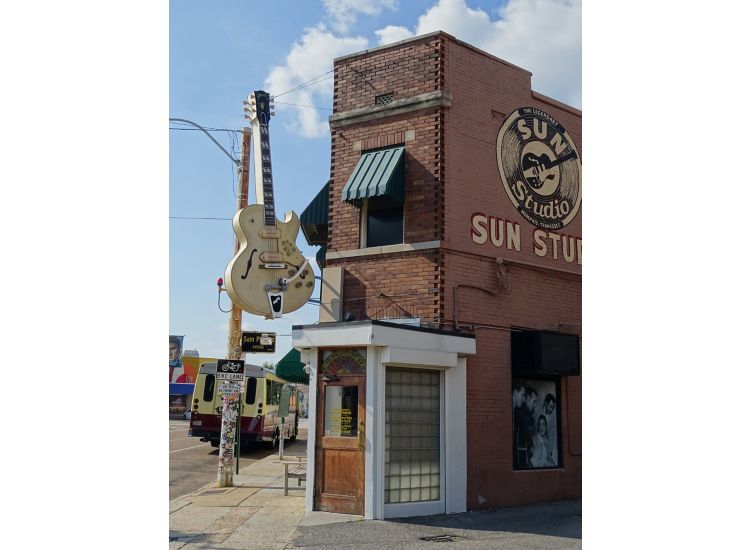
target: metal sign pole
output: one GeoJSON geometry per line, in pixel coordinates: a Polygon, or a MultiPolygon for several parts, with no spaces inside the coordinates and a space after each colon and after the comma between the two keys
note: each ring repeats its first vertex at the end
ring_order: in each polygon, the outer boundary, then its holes
{"type": "MultiPolygon", "coordinates": [[[[233,470],[235,426],[238,414],[236,402],[242,394],[238,393],[229,396],[225,395],[223,400],[219,462],[217,481],[217,487],[233,487],[233,482],[232,476],[233,470]]],[[[238,166],[238,179],[239,187],[237,199],[237,211],[242,209],[248,204],[249,178],[249,163],[251,139],[252,134],[250,128],[243,128],[243,135],[240,162],[238,166]]],[[[230,315],[227,358],[235,360],[241,360],[245,357],[241,350],[241,335],[242,309],[233,303],[230,315]]],[[[235,236],[234,246],[235,254],[239,249],[239,242],[235,236]]]]}
{"type": "Polygon", "coordinates": [[[217,388],[223,399],[223,403],[217,483],[217,487],[233,487],[233,472],[235,465],[235,438],[237,434],[238,412],[238,407],[242,393],[241,385],[244,381],[244,361],[228,359],[224,360],[220,359],[217,364],[216,380],[222,382],[217,388]]]}
{"type": "Polygon", "coordinates": [[[223,396],[223,403],[221,433],[219,456],[219,464],[217,480],[217,487],[233,487],[233,482],[232,474],[234,463],[234,439],[236,428],[237,412],[236,401],[237,395],[229,393],[223,396]]]}

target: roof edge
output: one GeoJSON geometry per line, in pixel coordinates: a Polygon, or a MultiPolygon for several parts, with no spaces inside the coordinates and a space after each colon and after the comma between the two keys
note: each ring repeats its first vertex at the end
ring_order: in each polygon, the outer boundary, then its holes
{"type": "Polygon", "coordinates": [[[475,46],[463,41],[448,33],[442,30],[438,30],[391,43],[341,56],[333,59],[333,64],[346,59],[362,56],[372,53],[399,47],[405,44],[422,41],[438,36],[444,37],[458,44],[473,50],[503,64],[526,73],[530,76],[532,75],[531,71],[509,62],[475,46]]]}

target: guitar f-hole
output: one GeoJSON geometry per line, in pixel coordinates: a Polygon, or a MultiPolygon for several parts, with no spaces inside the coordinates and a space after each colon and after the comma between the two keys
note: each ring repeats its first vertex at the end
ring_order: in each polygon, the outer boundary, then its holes
{"type": "Polygon", "coordinates": [[[253,249],[248,260],[248,261],[245,274],[241,276],[241,279],[244,280],[246,279],[250,269],[252,265],[253,256],[257,251],[257,249],[253,249]]]}

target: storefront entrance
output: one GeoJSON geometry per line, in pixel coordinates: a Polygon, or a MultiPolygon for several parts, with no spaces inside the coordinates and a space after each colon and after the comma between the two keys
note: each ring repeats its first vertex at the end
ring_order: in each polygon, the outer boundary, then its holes
{"type": "Polygon", "coordinates": [[[323,351],[321,357],[323,366],[317,378],[317,410],[322,413],[317,416],[316,433],[315,510],[363,515],[364,510],[365,417],[366,384],[364,351],[348,350],[344,351],[323,351]]]}

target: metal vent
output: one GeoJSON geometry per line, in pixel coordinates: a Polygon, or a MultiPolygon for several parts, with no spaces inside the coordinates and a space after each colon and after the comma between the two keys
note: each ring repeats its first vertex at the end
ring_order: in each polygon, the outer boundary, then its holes
{"type": "Polygon", "coordinates": [[[375,106],[384,106],[390,104],[393,100],[393,92],[388,93],[380,95],[375,97],[375,106]]]}

